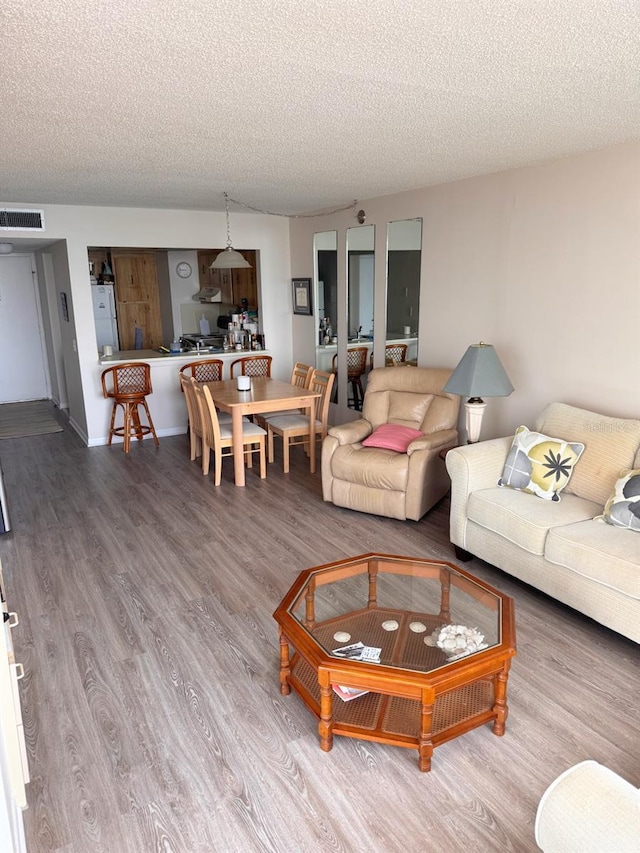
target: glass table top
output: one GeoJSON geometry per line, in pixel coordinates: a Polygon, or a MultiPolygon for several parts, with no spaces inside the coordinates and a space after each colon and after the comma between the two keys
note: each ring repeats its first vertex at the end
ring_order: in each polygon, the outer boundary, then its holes
{"type": "Polygon", "coordinates": [[[511,600],[468,573],[446,562],[381,555],[365,555],[303,572],[286,607],[296,626],[332,658],[363,661],[418,672],[431,672],[458,660],[466,660],[502,643],[503,603],[511,600]]]}

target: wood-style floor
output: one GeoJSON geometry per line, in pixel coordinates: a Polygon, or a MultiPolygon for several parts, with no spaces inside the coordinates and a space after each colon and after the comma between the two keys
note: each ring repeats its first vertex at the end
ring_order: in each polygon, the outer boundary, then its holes
{"type": "Polygon", "coordinates": [[[301,449],[292,452],[292,473],[283,476],[278,454],[264,481],[248,470],[245,490],[233,486],[232,460],[225,460],[221,488],[189,461],[187,436],[161,439],[159,450],[146,440],[125,457],[120,446],[87,449],[68,426],[63,433],[0,442],[13,531],[0,537],[0,551],[11,602],[21,619],[13,638],[26,672],[21,688],[31,776],[25,821],[28,852],[93,853],[228,853],[326,851],[403,851],[534,851],[534,813],[543,790],[566,767],[590,756],[640,785],[638,647],[476,559],[464,567],[516,598],[518,649],[509,680],[509,716],[505,737],[496,738],[488,725],[435,749],[432,773],[420,774],[415,751],[336,737],[330,754],[319,749],[316,720],[296,696],[279,693],[277,629],[271,614],[301,568],[371,551],[454,559],[448,540],[448,500],[443,501],[419,523],[377,518],[322,503],[320,475],[311,476],[301,449]]]}

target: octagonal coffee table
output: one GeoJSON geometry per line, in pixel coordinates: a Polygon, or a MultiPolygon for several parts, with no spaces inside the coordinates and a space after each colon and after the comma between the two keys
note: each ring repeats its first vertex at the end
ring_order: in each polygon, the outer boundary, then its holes
{"type": "Polygon", "coordinates": [[[516,653],[513,599],[449,562],[371,553],[303,570],[274,613],[280,632],[280,691],[287,696],[292,687],[317,718],[321,750],[330,751],[334,734],[418,749],[420,771],[430,771],[433,748],[490,721],[494,734],[503,736],[507,717],[507,682],[511,659],[516,653]]]}

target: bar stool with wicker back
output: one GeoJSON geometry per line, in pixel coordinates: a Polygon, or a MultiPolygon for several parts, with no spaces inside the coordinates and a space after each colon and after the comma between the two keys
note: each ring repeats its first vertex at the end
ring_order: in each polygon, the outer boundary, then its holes
{"type": "Polygon", "coordinates": [[[234,360],[230,366],[230,376],[232,379],[239,375],[254,376],[271,376],[271,369],[272,357],[264,355],[260,356],[247,356],[234,360]]]}
{"type": "Polygon", "coordinates": [[[179,373],[187,376],[191,376],[199,382],[218,381],[222,381],[224,362],[220,359],[205,360],[190,362],[181,366],[179,373]]]}
{"type": "MultiPolygon", "coordinates": [[[[347,375],[348,381],[351,386],[353,395],[353,403],[355,411],[361,411],[364,394],[361,378],[366,372],[368,347],[355,347],[347,350],[347,375]]],[[[332,365],[332,373],[337,374],[337,353],[333,356],[332,365]]],[[[333,386],[336,387],[337,383],[333,386]]]]}
{"type": "MultiPolygon", "coordinates": [[[[385,367],[400,365],[406,363],[406,358],[408,346],[407,344],[387,344],[385,347],[385,367]]],[[[373,368],[374,364],[373,350],[370,357],[370,367],[373,368]]]]}
{"type": "Polygon", "coordinates": [[[152,392],[150,365],[143,362],[129,362],[109,367],[101,373],[101,381],[104,399],[113,399],[113,406],[109,430],[108,445],[111,446],[113,435],[122,436],[124,444],[123,448],[125,453],[129,453],[131,436],[136,436],[139,441],[143,440],[144,435],[151,434],[157,447],[159,443],[146,399],[152,392]],[[122,426],[115,427],[116,414],[119,407],[123,410],[124,421],[122,426]],[[139,410],[141,405],[145,410],[148,424],[141,424],[139,410]]]}

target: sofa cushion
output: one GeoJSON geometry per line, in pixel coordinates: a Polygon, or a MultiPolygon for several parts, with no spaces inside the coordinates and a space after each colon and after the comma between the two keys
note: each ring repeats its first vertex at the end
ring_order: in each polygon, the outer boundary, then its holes
{"type": "Polygon", "coordinates": [[[622,470],[640,466],[633,463],[640,448],[640,420],[609,417],[561,403],[553,403],[547,406],[535,423],[535,428],[548,434],[561,436],[567,440],[580,442],[585,445],[585,450],[562,498],[569,492],[597,503],[602,507],[610,496],[622,470]]]}
{"type": "Polygon", "coordinates": [[[549,531],[545,551],[545,558],[551,563],[565,567],[585,577],[623,593],[634,599],[640,599],[640,539],[632,531],[624,530],[590,520],[556,527],[549,531]]]}
{"type": "Polygon", "coordinates": [[[613,493],[605,505],[602,515],[596,516],[594,520],[603,521],[614,526],[640,532],[640,469],[623,472],[622,477],[616,482],[613,493]]]}
{"type": "Polygon", "coordinates": [[[496,487],[472,492],[469,497],[467,510],[468,518],[480,526],[501,536],[532,554],[543,555],[545,551],[545,543],[549,528],[555,525],[565,525],[584,520],[592,520],[594,513],[600,509],[598,505],[572,495],[565,495],[561,503],[539,500],[534,495],[521,491],[496,487]]]}
{"type": "Polygon", "coordinates": [[[388,489],[396,491],[405,492],[407,487],[408,473],[407,455],[392,451],[374,448],[365,448],[359,443],[337,447],[333,455],[331,464],[332,474],[335,479],[357,484],[376,489],[388,489]]]}
{"type": "Polygon", "coordinates": [[[498,485],[526,491],[547,500],[560,501],[560,491],[565,488],[584,449],[584,445],[577,442],[573,443],[529,430],[526,426],[520,426],[516,431],[505,465],[502,475],[498,481],[498,485]]]}
{"type": "Polygon", "coordinates": [[[405,453],[410,443],[423,435],[421,431],[417,429],[396,424],[388,423],[381,425],[374,430],[370,436],[363,440],[362,444],[367,447],[374,447],[391,450],[401,453],[405,453]]]}

